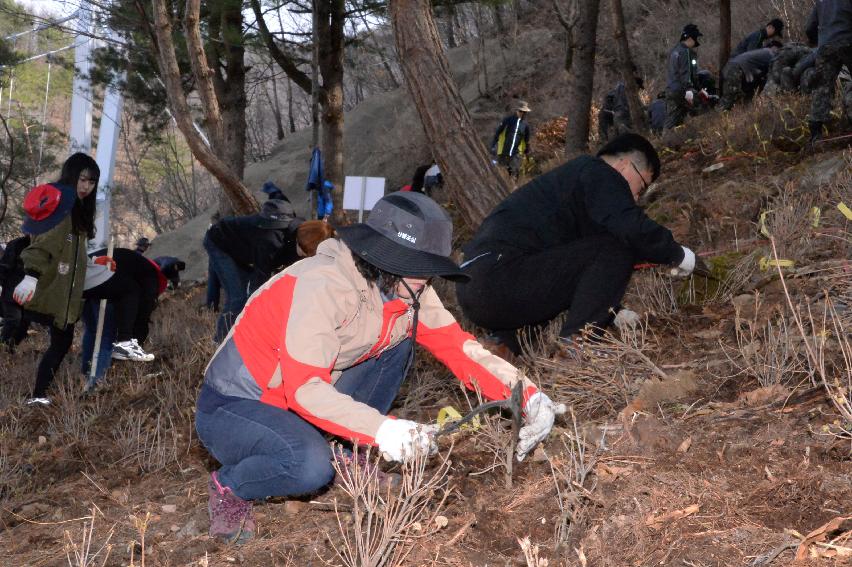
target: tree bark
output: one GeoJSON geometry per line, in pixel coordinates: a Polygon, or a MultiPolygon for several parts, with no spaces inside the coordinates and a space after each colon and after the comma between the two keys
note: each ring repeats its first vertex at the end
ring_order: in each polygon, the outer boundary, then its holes
{"type": "Polygon", "coordinates": [[[316,4],[319,18],[318,34],[319,52],[319,67],[323,82],[321,99],[322,105],[321,119],[324,177],[332,182],[337,189],[332,192],[334,207],[334,220],[340,222],[344,219],[342,206],[344,173],[344,92],[343,88],[344,66],[344,25],[346,17],[346,9],[345,0],[317,0],[316,4]]]}
{"type": "Polygon", "coordinates": [[[207,133],[213,149],[218,155],[222,155],[224,139],[222,128],[222,119],[218,101],[213,84],[213,73],[210,69],[202,41],[199,26],[200,0],[187,0],[184,19],[184,30],[186,37],[188,57],[195,81],[195,88],[198,94],[205,112],[207,133]]]}
{"type": "MultiPolygon", "coordinates": [[[[158,66],[166,89],[169,105],[177,125],[184,136],[193,154],[203,166],[211,172],[222,185],[224,192],[236,213],[247,214],[257,211],[258,203],[243,184],[238,174],[219,156],[208,147],[194,127],[188,102],[183,90],[173,39],[173,26],[170,14],[165,0],[152,0],[155,32],[158,46],[158,66]]],[[[229,125],[223,119],[222,130],[226,132],[229,125]]],[[[244,146],[238,149],[240,154],[244,153],[244,146]]],[[[243,113],[243,127],[245,121],[243,113]]],[[[226,136],[225,143],[229,142],[226,136]]]]}
{"type": "Polygon", "coordinates": [[[639,96],[639,91],[636,81],[636,68],[631,55],[625,25],[622,0],[611,0],[611,5],[615,39],[619,54],[619,65],[628,101],[633,129],[643,134],[648,132],[648,127],[644,109],[639,96]]]}
{"type": "Polygon", "coordinates": [[[223,152],[220,156],[238,177],[242,178],[245,169],[246,125],[246,109],[248,105],[246,90],[246,75],[243,24],[243,17],[240,1],[233,0],[221,1],[215,3],[208,1],[208,8],[215,5],[217,10],[210,9],[208,29],[217,31],[208,45],[208,50],[216,56],[215,60],[224,62],[215,68],[214,80],[222,114],[224,142],[223,152]]]}
{"type": "Polygon", "coordinates": [[[569,102],[567,112],[569,118],[566,128],[566,158],[588,151],[588,140],[590,128],[590,116],[593,92],[595,54],[600,0],[577,0],[576,22],[572,31],[568,48],[571,54],[570,59],[571,65],[567,87],[567,98],[569,102]]]}
{"type": "Polygon", "coordinates": [[[419,114],[429,144],[442,171],[448,188],[464,219],[472,228],[476,228],[492,209],[511,192],[507,182],[491,164],[485,146],[477,135],[471,118],[452,76],[431,11],[430,0],[390,0],[389,7],[398,55],[408,88],[419,114]]]}
{"type": "Polygon", "coordinates": [[[732,25],[731,18],[731,4],[730,0],[720,0],[720,36],[719,51],[718,68],[720,72],[730,57],[731,51],[731,29],[732,25]]]}

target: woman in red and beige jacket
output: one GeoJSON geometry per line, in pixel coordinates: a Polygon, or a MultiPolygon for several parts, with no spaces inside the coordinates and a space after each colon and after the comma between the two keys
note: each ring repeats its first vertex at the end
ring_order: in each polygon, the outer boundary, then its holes
{"type": "Polygon", "coordinates": [[[334,480],[333,453],[324,435],[329,434],[360,444],[376,446],[389,460],[403,461],[419,451],[432,450],[436,426],[387,416],[412,361],[415,344],[428,350],[470,389],[478,389],[486,399],[505,400],[518,380],[524,380],[525,423],[520,432],[517,456],[519,460],[549,434],[556,414],[564,410],[523,377],[514,366],[488,352],[452,318],[429,283],[434,276],[456,281],[466,277],[451,259],[452,223],[443,208],[423,194],[396,192],[384,197],[375,205],[367,222],[338,229],[339,238],[322,241],[315,256],[293,264],[256,290],[208,366],[197,404],[196,426],[200,439],[223,467],[211,474],[209,486],[210,535],[245,542],[254,530],[250,501],[273,496],[301,495],[318,490],[334,480]]]}

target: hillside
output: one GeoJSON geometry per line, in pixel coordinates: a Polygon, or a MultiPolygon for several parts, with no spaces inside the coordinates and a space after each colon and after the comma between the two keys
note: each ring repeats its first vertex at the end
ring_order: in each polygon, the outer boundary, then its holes
{"type": "MultiPolygon", "coordinates": [[[[150,347],[158,359],[148,364],[115,363],[102,390],[83,398],[75,351],[63,367],[51,407],[23,407],[46,336],[34,330],[15,356],[0,355],[0,566],[364,566],[364,554],[388,552],[387,565],[420,566],[620,567],[629,566],[725,567],[852,566],[852,219],[842,205],[852,206],[852,151],[846,138],[805,149],[807,98],[759,98],[751,107],[692,118],[685,127],[655,143],[663,159],[663,174],[644,200],[647,212],[707,259],[713,277],[672,280],[661,267],[637,268],[624,303],[644,318],[635,331],[613,332],[586,359],[563,358],[548,340],[529,345],[518,364],[557,401],[570,406],[544,444],[509,475],[506,466],[511,420],[494,412],[474,429],[442,439],[439,455],[405,468],[370,457],[384,470],[403,474],[400,491],[382,492],[368,474],[301,499],[273,499],[256,505],[258,536],[241,548],[208,539],[207,474],[218,466],[198,441],[194,428],[195,401],[205,367],[213,353],[214,314],[199,309],[204,289],[189,285],[166,295],[154,316],[150,347]]],[[[557,25],[543,14],[529,20],[515,48],[487,42],[489,88],[480,93],[482,77],[469,46],[448,55],[483,140],[514,97],[528,98],[534,108],[535,158],[544,171],[558,164],[565,122],[561,39],[557,25]]],[[[429,153],[405,88],[369,99],[346,115],[347,172],[388,177],[390,186],[400,185],[429,153]]],[[[479,402],[423,350],[391,413],[399,417],[434,422],[448,404],[463,412],[479,402]]],[[[302,132],[285,140],[268,161],[249,167],[246,182],[256,188],[269,178],[286,189],[294,203],[303,203],[310,133],[302,132]]],[[[188,280],[203,276],[207,260],[198,244],[209,220],[204,214],[177,231],[158,237],[148,255],[176,254],[188,261],[188,280]]],[[[697,1],[650,3],[669,7],[669,19],[654,19],[634,5],[655,50],[697,1]]],[[[746,31],[763,18],[760,6],[739,3],[737,27],[746,31]]],[[[438,283],[439,294],[458,315],[452,287],[438,283]]],[[[481,336],[481,331],[462,319],[462,327],[481,336]]]]}

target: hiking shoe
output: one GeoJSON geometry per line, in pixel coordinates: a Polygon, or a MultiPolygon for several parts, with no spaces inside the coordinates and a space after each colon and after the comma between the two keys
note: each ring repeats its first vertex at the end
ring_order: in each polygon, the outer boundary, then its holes
{"type": "Polygon", "coordinates": [[[33,397],[29,398],[25,401],[25,405],[30,406],[38,406],[47,407],[51,405],[52,403],[50,399],[46,397],[33,397]]]}
{"type": "Polygon", "coordinates": [[[126,360],[142,362],[154,361],[155,356],[144,351],[135,338],[127,341],[113,343],[113,347],[112,358],[118,360],[126,360]]]}
{"type": "Polygon", "coordinates": [[[254,536],[256,526],[253,514],[252,502],[244,500],[235,495],[230,488],[220,485],[217,472],[212,472],[208,484],[208,509],[210,522],[209,533],[210,537],[221,539],[239,545],[244,544],[254,536]]]}
{"type": "Polygon", "coordinates": [[[401,483],[401,476],[396,473],[389,473],[382,471],[376,462],[370,460],[366,450],[360,450],[356,457],[351,450],[336,445],[333,449],[334,460],[341,472],[336,474],[332,484],[343,487],[351,472],[351,471],[360,469],[371,475],[374,475],[382,489],[390,488],[395,490],[401,483]]]}

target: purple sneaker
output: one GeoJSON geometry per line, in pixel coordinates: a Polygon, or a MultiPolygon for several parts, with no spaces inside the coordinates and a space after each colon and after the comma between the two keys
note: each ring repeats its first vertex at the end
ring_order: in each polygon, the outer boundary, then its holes
{"type": "Polygon", "coordinates": [[[342,476],[351,474],[349,471],[358,469],[365,470],[372,474],[374,470],[379,484],[382,488],[397,488],[401,483],[401,475],[394,473],[389,473],[382,471],[375,462],[370,460],[366,449],[357,451],[357,459],[352,451],[336,445],[333,449],[334,460],[343,474],[336,474],[332,484],[343,487],[345,480],[342,476]]]}
{"type": "Polygon", "coordinates": [[[208,507],[210,521],[209,536],[239,545],[244,544],[253,537],[255,530],[255,522],[252,509],[252,502],[241,499],[234,494],[231,489],[220,484],[217,472],[213,472],[210,476],[208,487],[209,498],[208,507]]]}

